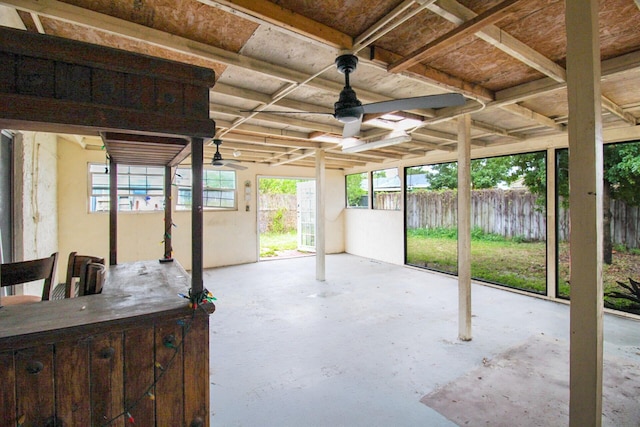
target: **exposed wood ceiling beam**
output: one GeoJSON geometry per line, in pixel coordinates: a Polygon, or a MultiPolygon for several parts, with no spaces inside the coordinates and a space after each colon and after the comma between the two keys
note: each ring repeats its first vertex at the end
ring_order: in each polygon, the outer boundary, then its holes
{"type": "Polygon", "coordinates": [[[486,123],[476,120],[471,120],[471,124],[472,128],[478,129],[487,132],[491,134],[499,135],[511,138],[522,140],[523,138],[517,135],[512,134],[509,130],[490,124],[486,123]]]}
{"type": "Polygon", "coordinates": [[[631,125],[636,126],[637,122],[636,118],[631,114],[623,110],[623,108],[618,105],[604,95],[601,96],[602,102],[602,106],[607,110],[619,118],[631,125]]]}
{"type": "Polygon", "coordinates": [[[566,132],[566,127],[562,125],[558,124],[552,119],[548,117],[535,112],[529,109],[518,104],[512,104],[508,105],[502,106],[502,109],[509,111],[519,116],[532,120],[545,126],[560,132],[566,132]]]}
{"type": "Polygon", "coordinates": [[[393,10],[370,27],[357,37],[355,39],[352,49],[353,53],[356,53],[377,40],[427,8],[427,6],[435,2],[435,0],[405,0],[393,10]],[[419,7],[412,7],[415,3],[419,7]]]}
{"type": "Polygon", "coordinates": [[[312,150],[299,150],[302,152],[298,153],[292,154],[285,156],[286,158],[275,163],[270,163],[270,166],[279,166],[291,163],[297,161],[301,160],[314,155],[316,153],[312,150]]]}
{"type": "Polygon", "coordinates": [[[439,37],[425,46],[411,53],[400,60],[393,63],[389,66],[388,71],[396,73],[402,71],[440,52],[449,48],[456,43],[480,30],[501,20],[510,15],[518,4],[525,0],[506,0],[482,13],[467,21],[453,30],[439,37]]]}
{"type": "MultiPolygon", "coordinates": [[[[254,101],[260,104],[268,104],[271,100],[271,96],[260,92],[248,89],[235,87],[218,82],[212,89],[212,101],[211,108],[213,112],[217,106],[215,102],[215,94],[222,94],[240,99],[254,101]]],[[[326,107],[295,100],[285,98],[278,101],[275,105],[289,109],[298,111],[315,112],[325,112],[328,114],[334,114],[333,110],[326,107]]]]}
{"type": "Polygon", "coordinates": [[[317,141],[312,141],[308,140],[304,141],[298,140],[290,140],[249,135],[235,132],[230,132],[225,135],[225,141],[235,141],[256,144],[261,144],[265,146],[269,146],[273,145],[282,147],[293,148],[309,148],[314,149],[319,148],[323,148],[321,143],[317,141]]]}
{"type": "MultiPolygon", "coordinates": [[[[491,91],[477,84],[471,83],[423,64],[415,64],[403,72],[403,75],[408,76],[432,85],[449,91],[458,92],[470,97],[482,99],[484,101],[490,101],[494,100],[494,93],[491,91]]],[[[397,54],[375,46],[372,50],[371,61],[378,66],[382,66],[386,69],[390,64],[402,58],[397,54]]]]}
{"type": "MultiPolygon", "coordinates": [[[[540,72],[560,82],[566,81],[566,70],[551,60],[530,47],[494,25],[490,25],[477,32],[476,36],[540,72]]],[[[429,10],[457,25],[460,25],[465,22],[475,18],[477,14],[455,0],[440,0],[435,4],[428,6],[429,10]]]]}
{"type": "Polygon", "coordinates": [[[39,17],[36,13],[32,12],[30,14],[33,21],[37,29],[40,34],[45,34],[45,31],[41,21],[39,17]]]}
{"type": "Polygon", "coordinates": [[[266,23],[280,28],[288,32],[323,43],[338,49],[353,49],[353,39],[348,35],[269,1],[263,0],[197,0],[204,4],[221,9],[234,14],[238,14],[247,19],[260,24],[266,23]]]}
{"type": "MultiPolygon", "coordinates": [[[[477,36],[525,64],[558,82],[566,82],[566,70],[562,67],[522,42],[516,39],[506,32],[495,26],[491,25],[477,32],[477,36]]],[[[428,6],[431,11],[458,25],[477,17],[474,12],[454,0],[441,0],[436,4],[428,6]]],[[[630,124],[635,125],[635,119],[629,114],[625,114],[619,106],[603,95],[602,103],[603,107],[630,124]]]]}

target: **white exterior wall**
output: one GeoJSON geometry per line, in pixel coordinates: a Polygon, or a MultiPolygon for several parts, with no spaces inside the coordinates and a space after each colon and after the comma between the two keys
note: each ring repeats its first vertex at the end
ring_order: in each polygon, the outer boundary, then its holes
{"type": "MultiPolygon", "coordinates": [[[[109,238],[108,213],[88,213],[88,163],[105,163],[105,151],[86,150],[76,143],[60,138],[58,171],[59,207],[59,244],[62,264],[66,264],[66,258],[71,251],[108,258],[109,238]]],[[[207,268],[254,262],[259,259],[256,201],[256,193],[258,176],[314,178],[314,168],[254,166],[247,164],[250,169],[237,171],[237,185],[238,211],[205,211],[203,217],[204,237],[203,266],[207,268]],[[244,190],[246,181],[251,183],[250,211],[245,211],[244,190]]],[[[164,212],[124,213],[118,214],[118,264],[139,260],[160,259],[163,255],[164,212]]],[[[344,176],[342,171],[327,170],[328,187],[337,189],[327,193],[326,223],[327,253],[344,252],[344,226],[343,222],[344,198],[344,176]]],[[[173,257],[187,269],[191,269],[191,211],[173,211],[173,221],[177,226],[172,228],[173,257]]],[[[178,198],[174,187],[173,199],[178,198]]]]}
{"type": "Polygon", "coordinates": [[[403,211],[364,209],[345,209],[345,251],[351,254],[399,265],[404,265],[404,224],[403,211]]]}

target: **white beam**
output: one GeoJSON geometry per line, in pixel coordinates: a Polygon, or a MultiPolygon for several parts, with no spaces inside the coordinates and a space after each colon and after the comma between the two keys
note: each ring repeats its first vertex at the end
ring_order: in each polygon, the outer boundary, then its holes
{"type": "Polygon", "coordinates": [[[569,114],[568,130],[569,138],[570,234],[571,292],[570,321],[570,390],[569,427],[601,427],[602,421],[603,315],[602,259],[603,211],[602,199],[603,183],[603,156],[600,79],[601,73],[598,21],[599,0],[566,0],[567,60],[567,79],[569,114]]]}

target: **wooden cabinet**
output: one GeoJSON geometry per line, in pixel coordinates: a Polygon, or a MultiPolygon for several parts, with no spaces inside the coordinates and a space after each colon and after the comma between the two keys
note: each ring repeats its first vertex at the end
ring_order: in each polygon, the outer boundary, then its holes
{"type": "Polygon", "coordinates": [[[111,426],[120,427],[209,426],[209,315],[214,309],[213,304],[206,304],[194,311],[176,293],[188,277],[178,265],[156,264],[139,263],[112,267],[104,294],[57,301],[46,301],[23,307],[21,312],[13,306],[0,309],[0,426],[44,427],[49,426],[111,426]],[[69,321],[68,327],[12,335],[6,328],[12,324],[29,318],[36,328],[47,318],[69,321]],[[152,282],[154,287],[146,299],[124,292],[134,284],[143,296],[152,282]],[[39,311],[38,315],[29,315],[28,311],[39,311]]]}

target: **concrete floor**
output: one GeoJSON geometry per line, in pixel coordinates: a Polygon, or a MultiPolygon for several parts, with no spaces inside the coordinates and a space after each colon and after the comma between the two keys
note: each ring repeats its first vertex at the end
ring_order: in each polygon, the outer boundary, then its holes
{"type": "MultiPolygon", "coordinates": [[[[567,343],[569,327],[569,307],[565,305],[480,285],[473,285],[473,341],[458,341],[457,282],[454,278],[406,267],[391,265],[346,254],[326,256],[326,282],[315,281],[315,256],[205,270],[205,286],[217,296],[216,311],[211,318],[211,425],[228,427],[375,426],[451,426],[456,425],[420,401],[423,396],[446,385],[509,349],[533,337],[543,337],[567,343]]],[[[640,322],[611,315],[605,315],[605,354],[633,362],[635,372],[640,371],[640,322]]]]}

